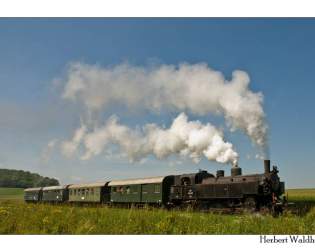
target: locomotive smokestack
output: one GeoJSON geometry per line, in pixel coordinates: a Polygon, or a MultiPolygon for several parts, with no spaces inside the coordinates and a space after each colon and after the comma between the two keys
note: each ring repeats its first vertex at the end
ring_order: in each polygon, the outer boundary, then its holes
{"type": "Polygon", "coordinates": [[[238,164],[234,164],[232,168],[231,169],[231,176],[234,177],[232,176],[237,176],[242,175],[242,170],[239,166],[238,168],[238,164]]]}
{"type": "Polygon", "coordinates": [[[217,177],[224,177],[224,170],[218,170],[216,174],[217,177]]]}
{"type": "Polygon", "coordinates": [[[269,173],[270,173],[270,160],[264,160],[264,170],[266,174],[269,173]]]}

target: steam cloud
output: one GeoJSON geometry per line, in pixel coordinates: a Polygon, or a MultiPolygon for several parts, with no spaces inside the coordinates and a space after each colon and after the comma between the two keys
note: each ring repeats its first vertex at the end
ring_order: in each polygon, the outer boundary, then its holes
{"type": "Polygon", "coordinates": [[[50,159],[52,153],[58,141],[58,139],[53,139],[49,141],[47,145],[43,150],[41,154],[40,161],[43,164],[47,163],[50,159]]]}
{"type": "MultiPolygon", "coordinates": [[[[89,65],[77,62],[70,65],[67,72],[63,96],[66,99],[83,103],[90,114],[108,109],[116,105],[122,105],[129,109],[148,110],[157,113],[161,111],[185,111],[198,115],[205,115],[210,114],[223,115],[230,130],[241,130],[262,150],[267,149],[267,128],[263,106],[263,94],[252,92],[249,88],[250,79],[246,72],[238,70],[233,72],[231,80],[226,80],[222,73],[211,69],[205,63],[196,64],[164,65],[145,67],[133,66],[127,63],[109,67],[103,67],[96,65],[89,65]]],[[[238,155],[231,143],[224,141],[223,132],[209,123],[203,124],[198,121],[189,121],[185,113],[181,113],[173,122],[169,128],[162,128],[155,124],[148,124],[139,129],[132,129],[127,126],[120,124],[117,117],[111,116],[103,126],[92,129],[83,123],[75,132],[72,139],[61,144],[61,151],[65,156],[71,157],[82,144],[85,151],[81,159],[86,160],[102,153],[111,145],[118,145],[121,151],[126,154],[131,161],[138,161],[151,154],[160,159],[176,154],[190,157],[197,163],[204,155],[207,159],[223,163],[237,163],[238,155]]]]}
{"type": "Polygon", "coordinates": [[[62,152],[65,156],[70,158],[75,153],[79,146],[83,138],[86,133],[86,126],[82,125],[81,127],[76,130],[72,139],[72,140],[62,142],[61,149],[62,152]]]}
{"type": "Polygon", "coordinates": [[[97,65],[90,65],[79,63],[74,63],[69,66],[63,97],[69,99],[83,102],[90,111],[97,111],[118,104],[122,104],[129,108],[141,109],[148,109],[157,113],[163,109],[175,111],[188,111],[194,114],[205,115],[210,113],[221,114],[225,117],[227,124],[232,131],[239,129],[246,133],[256,145],[264,148],[267,140],[266,136],[267,128],[265,121],[265,116],[262,105],[263,101],[263,94],[249,91],[249,77],[246,72],[237,70],[233,72],[231,80],[226,80],[221,72],[213,70],[203,63],[199,64],[162,65],[149,67],[141,67],[124,64],[111,67],[101,67],[97,65]]]}
{"type": "Polygon", "coordinates": [[[65,142],[63,150],[65,155],[72,155],[77,148],[79,144],[78,140],[82,140],[85,148],[85,154],[80,158],[86,160],[92,157],[100,154],[108,147],[112,144],[117,144],[120,148],[122,152],[126,154],[131,161],[138,161],[150,154],[155,155],[158,159],[162,159],[174,154],[178,154],[189,157],[198,163],[203,155],[208,159],[222,163],[237,163],[238,154],[233,149],[232,144],[223,140],[223,133],[217,129],[212,125],[208,123],[204,125],[198,121],[188,121],[187,116],[182,112],[173,122],[169,128],[165,129],[160,127],[155,124],[148,124],[143,126],[142,130],[134,130],[124,125],[120,124],[117,117],[113,116],[106,122],[104,126],[95,129],[87,134],[85,125],[80,127],[76,132],[72,140],[65,142]]]}

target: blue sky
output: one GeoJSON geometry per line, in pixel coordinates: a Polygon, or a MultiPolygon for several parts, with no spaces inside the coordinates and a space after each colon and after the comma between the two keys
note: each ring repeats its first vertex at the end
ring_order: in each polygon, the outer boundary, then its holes
{"type": "MultiPolygon", "coordinates": [[[[154,62],[165,64],[193,63],[205,62],[212,68],[222,72],[228,80],[233,70],[238,69],[246,71],[251,77],[250,89],[256,92],[261,91],[264,95],[264,108],[270,129],[270,154],[272,162],[278,165],[281,177],[286,181],[288,187],[315,187],[315,149],[313,141],[315,137],[314,97],[315,87],[315,19],[220,19],[0,19],[0,166],[15,169],[22,169],[38,172],[43,175],[57,177],[64,183],[104,179],[149,176],[187,172],[193,172],[200,168],[214,172],[219,168],[224,168],[228,174],[229,166],[203,160],[197,165],[189,161],[176,165],[176,156],[162,162],[150,157],[148,162],[131,164],[125,160],[110,160],[100,156],[87,161],[66,158],[54,151],[49,161],[44,163],[40,161],[41,154],[49,141],[54,138],[65,139],[69,138],[80,122],[79,105],[67,102],[61,98],[62,88],[52,83],[63,75],[69,63],[76,61],[104,66],[119,64],[126,61],[134,65],[144,66],[154,62]]],[[[256,150],[248,138],[239,132],[233,133],[226,132],[226,138],[234,144],[240,155],[239,164],[245,173],[259,172],[263,169],[261,160],[253,158],[256,150]]],[[[103,113],[105,117],[113,113],[119,114],[122,122],[131,126],[141,125],[148,122],[169,125],[176,113],[166,113],[159,115],[148,113],[130,113],[125,110],[114,109],[103,113]]],[[[202,117],[190,114],[190,119],[198,119],[204,122],[210,121],[217,126],[225,125],[222,118],[210,115],[202,117]]]]}

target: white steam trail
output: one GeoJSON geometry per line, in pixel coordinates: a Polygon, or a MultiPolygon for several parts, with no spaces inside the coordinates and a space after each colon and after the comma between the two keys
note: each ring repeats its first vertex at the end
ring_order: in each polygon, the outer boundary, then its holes
{"type": "Polygon", "coordinates": [[[53,139],[49,141],[47,145],[43,150],[40,157],[40,162],[41,164],[45,164],[50,160],[52,153],[58,142],[58,139],[53,139]]]}
{"type": "Polygon", "coordinates": [[[222,114],[231,130],[240,129],[248,135],[255,144],[264,149],[267,143],[265,116],[262,105],[263,101],[263,94],[252,92],[249,88],[250,79],[246,72],[237,70],[233,72],[231,80],[226,80],[221,72],[215,71],[203,63],[199,64],[162,65],[149,67],[140,67],[127,64],[122,64],[111,67],[104,67],[79,63],[72,63],[68,69],[63,98],[82,102],[91,111],[99,111],[118,104],[135,109],[148,109],[155,112],[163,110],[180,111],[188,111],[193,114],[204,115],[211,113],[222,114]]]}
{"type": "Polygon", "coordinates": [[[86,133],[87,129],[85,125],[82,125],[81,127],[76,130],[72,139],[71,140],[62,142],[61,149],[61,153],[62,151],[63,155],[69,158],[73,156],[73,155],[77,150],[86,133]]]}
{"type": "Polygon", "coordinates": [[[194,162],[199,162],[203,155],[208,159],[222,163],[237,163],[238,154],[233,149],[232,144],[224,141],[222,132],[209,123],[203,124],[199,121],[188,121],[187,116],[182,112],[172,123],[170,127],[166,129],[160,127],[155,124],[146,124],[141,130],[137,129],[133,130],[126,126],[119,123],[117,117],[113,116],[101,127],[95,129],[91,132],[87,132],[85,126],[81,126],[76,132],[72,141],[68,141],[63,145],[68,147],[63,149],[65,155],[73,154],[79,145],[78,139],[82,140],[85,152],[81,159],[86,160],[102,153],[113,144],[118,145],[123,153],[127,155],[130,161],[138,161],[148,155],[153,154],[159,159],[165,158],[173,154],[177,154],[190,157],[194,162]]]}

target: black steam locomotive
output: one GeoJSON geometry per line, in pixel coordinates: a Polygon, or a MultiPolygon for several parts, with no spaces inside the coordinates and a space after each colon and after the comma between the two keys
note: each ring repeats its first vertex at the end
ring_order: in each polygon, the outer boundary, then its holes
{"type": "Polygon", "coordinates": [[[218,170],[216,176],[213,175],[205,171],[199,171],[198,173],[175,176],[175,180],[170,192],[170,202],[176,206],[184,204],[194,205],[203,208],[219,207],[236,208],[245,208],[255,210],[259,210],[263,208],[269,209],[274,213],[278,213],[282,212],[283,200],[280,200],[281,195],[284,194],[284,182],[280,182],[280,180],[277,167],[275,165],[271,171],[270,168],[270,160],[264,160],[264,173],[262,174],[242,175],[242,169],[236,166],[232,167],[230,176],[224,176],[224,170],[218,170]]]}
{"type": "Polygon", "coordinates": [[[200,209],[221,208],[233,210],[236,209],[250,209],[256,211],[263,209],[271,210],[275,214],[281,213],[283,204],[280,198],[284,192],[284,182],[280,182],[276,165],[270,171],[270,160],[264,160],[264,167],[265,171],[261,174],[242,175],[242,169],[236,166],[232,167],[230,176],[224,176],[224,170],[218,170],[216,176],[205,171],[200,171],[197,173],[148,178],[106,181],[87,184],[80,184],[38,188],[26,188],[24,198],[26,202],[74,203],[81,203],[115,205],[142,205],[146,204],[171,208],[178,207],[180,208],[188,206],[200,209]]]}

